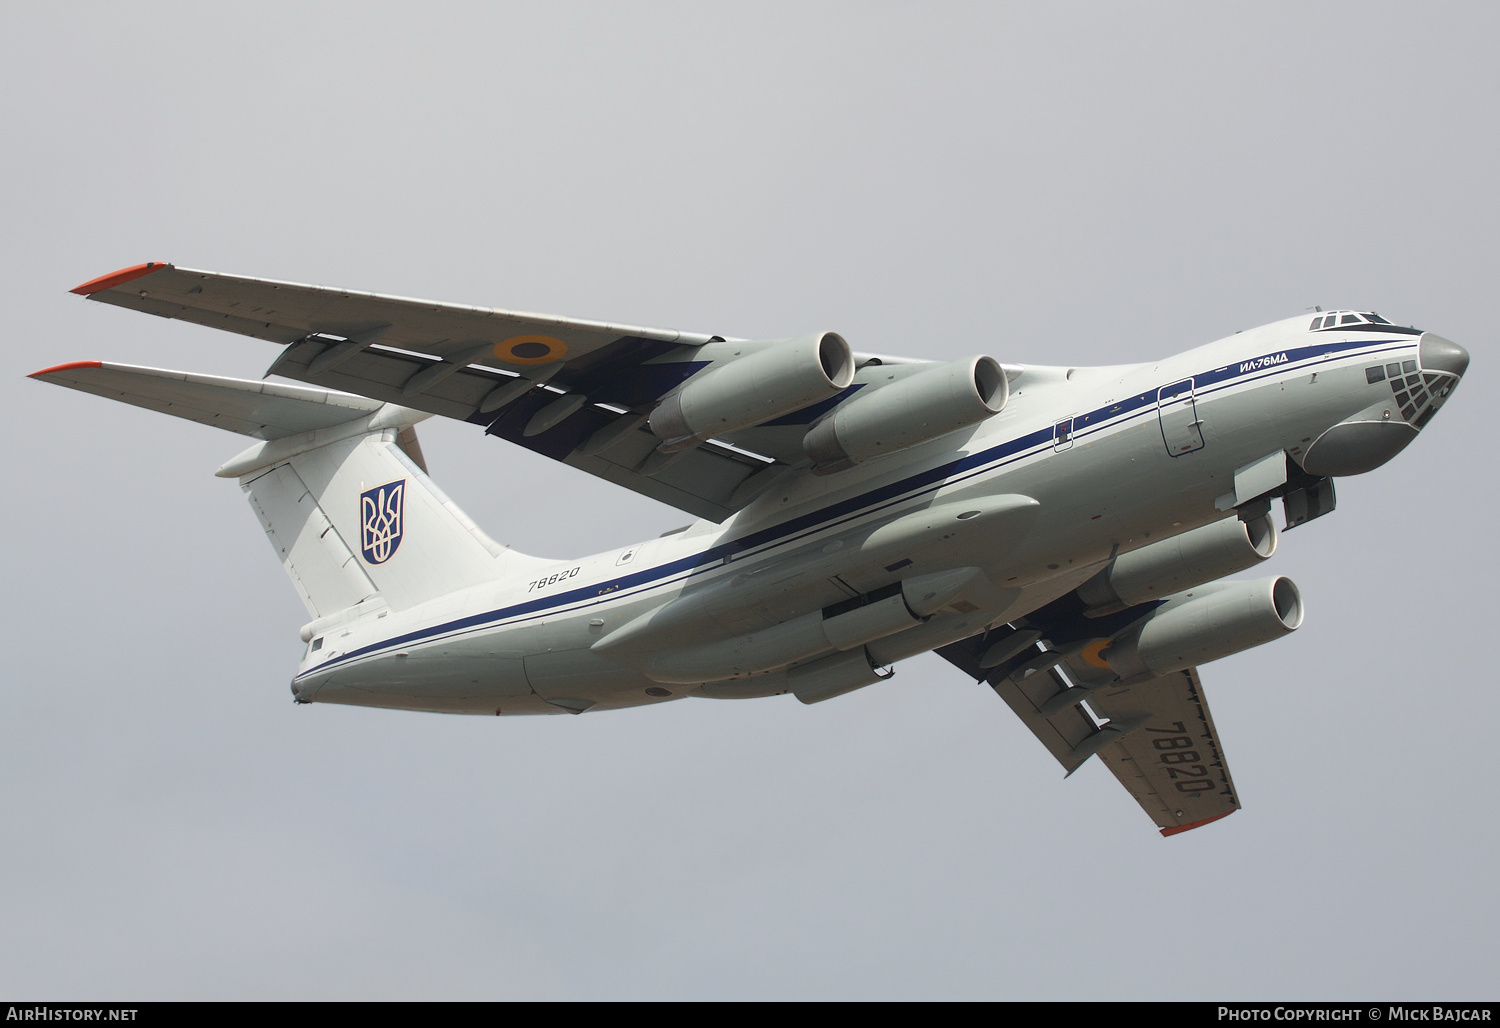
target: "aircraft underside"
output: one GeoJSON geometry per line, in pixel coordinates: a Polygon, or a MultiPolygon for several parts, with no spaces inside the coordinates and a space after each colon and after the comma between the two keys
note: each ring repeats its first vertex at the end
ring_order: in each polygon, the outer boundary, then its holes
{"type": "Polygon", "coordinates": [[[33,377],[251,436],[256,442],[217,472],[238,481],[310,615],[293,692],[296,701],[494,715],[596,712],[691,697],[726,699],[788,695],[810,704],[893,679],[899,661],[932,650],[1004,700],[1069,774],[1097,754],[1164,832],[1170,835],[1224,816],[1239,806],[1197,668],[1295,631],[1303,621],[1301,592],[1285,577],[1231,580],[1275,554],[1274,502],[1281,502],[1284,529],[1303,526],[1335,509],[1334,478],[1380,467],[1417,437],[1467,370],[1468,354],[1453,342],[1361,312],[1339,311],[1270,324],[1156,363],[1095,369],[1004,365],[987,356],[940,364],[857,353],[836,332],[760,342],[438,304],[146,264],[92,281],[74,291],[97,300],[253,336],[282,346],[269,372],[299,383],[287,385],[92,362],[59,365],[33,377]],[[432,415],[447,416],[693,514],[695,524],[656,540],[571,561],[544,561],[496,544],[428,478],[413,426],[432,415]]]}

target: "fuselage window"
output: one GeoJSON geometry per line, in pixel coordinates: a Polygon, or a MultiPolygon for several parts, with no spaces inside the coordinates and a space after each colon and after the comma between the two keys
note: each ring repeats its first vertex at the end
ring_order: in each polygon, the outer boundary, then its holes
{"type": "Polygon", "coordinates": [[[1367,379],[1367,383],[1376,383],[1385,380],[1385,371],[1384,367],[1378,365],[1366,369],[1367,379]]]}
{"type": "Polygon", "coordinates": [[[324,641],[323,637],[318,637],[311,643],[310,652],[315,652],[321,649],[324,641]]]}

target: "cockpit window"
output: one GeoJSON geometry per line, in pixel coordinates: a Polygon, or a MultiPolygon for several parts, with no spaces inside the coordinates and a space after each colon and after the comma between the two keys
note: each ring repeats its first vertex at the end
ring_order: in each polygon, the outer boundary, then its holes
{"type": "Polygon", "coordinates": [[[1339,327],[1348,329],[1366,325],[1388,326],[1382,329],[1365,328],[1364,331],[1391,331],[1412,334],[1421,334],[1411,330],[1400,329],[1379,315],[1372,312],[1364,312],[1345,310],[1321,313],[1314,317],[1309,327],[1309,331],[1327,330],[1339,327]]]}

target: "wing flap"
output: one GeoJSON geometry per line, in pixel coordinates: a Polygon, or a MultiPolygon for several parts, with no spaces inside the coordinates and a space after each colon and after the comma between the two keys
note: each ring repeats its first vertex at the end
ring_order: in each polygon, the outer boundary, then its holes
{"type": "MultiPolygon", "coordinates": [[[[619,413],[595,404],[586,404],[548,430],[528,436],[527,429],[549,404],[560,402],[559,395],[542,390],[534,390],[508,407],[485,429],[489,433],[703,518],[720,523],[755,496],[744,489],[753,476],[776,472],[782,467],[710,442],[668,456],[655,451],[660,440],[644,427],[642,419],[629,412],[619,413]],[[598,435],[628,428],[595,451],[589,445],[598,435]]],[[[769,483],[769,476],[758,481],[769,483]]]]}
{"type": "Polygon", "coordinates": [[[474,371],[461,371],[419,394],[403,394],[403,387],[416,374],[438,363],[434,360],[384,347],[373,346],[357,352],[330,369],[313,373],[310,366],[331,344],[318,340],[305,340],[289,346],[271,366],[267,373],[401,405],[460,420],[470,420],[487,392],[511,378],[474,371]]]}
{"type": "Polygon", "coordinates": [[[1095,725],[1078,706],[1069,707],[1062,713],[1050,716],[1044,715],[1039,708],[1046,698],[1067,686],[1055,669],[1033,675],[1023,680],[1010,675],[996,676],[990,685],[1070,774],[1088,758],[1076,756],[1077,749],[1097,730],[1095,725]]]}
{"type": "Polygon", "coordinates": [[[645,362],[675,353],[677,346],[643,339],[622,339],[544,377],[537,371],[507,373],[470,365],[442,368],[443,360],[387,346],[383,335],[380,342],[358,350],[329,370],[314,371],[318,358],[336,343],[310,338],[288,347],[267,372],[482,425],[486,432],[700,517],[720,523],[753,496],[742,489],[750,478],[773,464],[712,441],[667,458],[654,456],[659,440],[643,427],[615,434],[606,446],[591,447],[598,434],[639,419],[633,408],[646,407],[704,365],[695,361],[645,362]],[[483,410],[487,397],[526,378],[535,386],[494,411],[483,410]],[[538,431],[539,419],[552,404],[569,404],[575,408],[538,431]],[[436,369],[450,372],[418,391],[408,391],[409,384],[436,369]]]}
{"type": "Polygon", "coordinates": [[[990,685],[1065,769],[1069,775],[1087,759],[1087,754],[1077,755],[1078,748],[1097,732],[1097,727],[1082,709],[1074,705],[1052,714],[1044,714],[1042,708],[1046,700],[1069,685],[1055,668],[1023,676],[1016,671],[1026,660],[1043,652],[1042,647],[1033,645],[1005,665],[987,670],[980,667],[978,661],[989,641],[984,634],[934,651],[975,678],[990,685]]]}

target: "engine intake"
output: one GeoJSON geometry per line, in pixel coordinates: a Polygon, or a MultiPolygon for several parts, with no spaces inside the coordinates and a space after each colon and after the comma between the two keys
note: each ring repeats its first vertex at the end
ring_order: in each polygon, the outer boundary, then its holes
{"type": "Polygon", "coordinates": [[[1299,590],[1289,578],[1278,577],[1256,581],[1212,583],[1171,597],[1142,623],[1111,644],[1102,654],[1103,659],[1121,679],[1164,674],[1212,661],[1272,641],[1298,629],[1303,621],[1303,606],[1299,590]]]}
{"type": "Polygon", "coordinates": [[[691,377],[677,392],[664,399],[649,416],[649,427],[663,442],[659,448],[666,453],[687,449],[708,439],[751,427],[826,399],[848,387],[854,379],[855,361],[850,346],[838,333],[824,332],[794,339],[765,344],[746,343],[746,348],[762,348],[691,377]]]}
{"type": "Polygon", "coordinates": [[[1008,399],[1008,379],[999,364],[989,356],[976,356],[919,372],[847,400],[811,429],[804,439],[804,450],[814,462],[814,472],[831,473],[882,455],[913,446],[985,420],[1003,409],[1008,399]]]}

